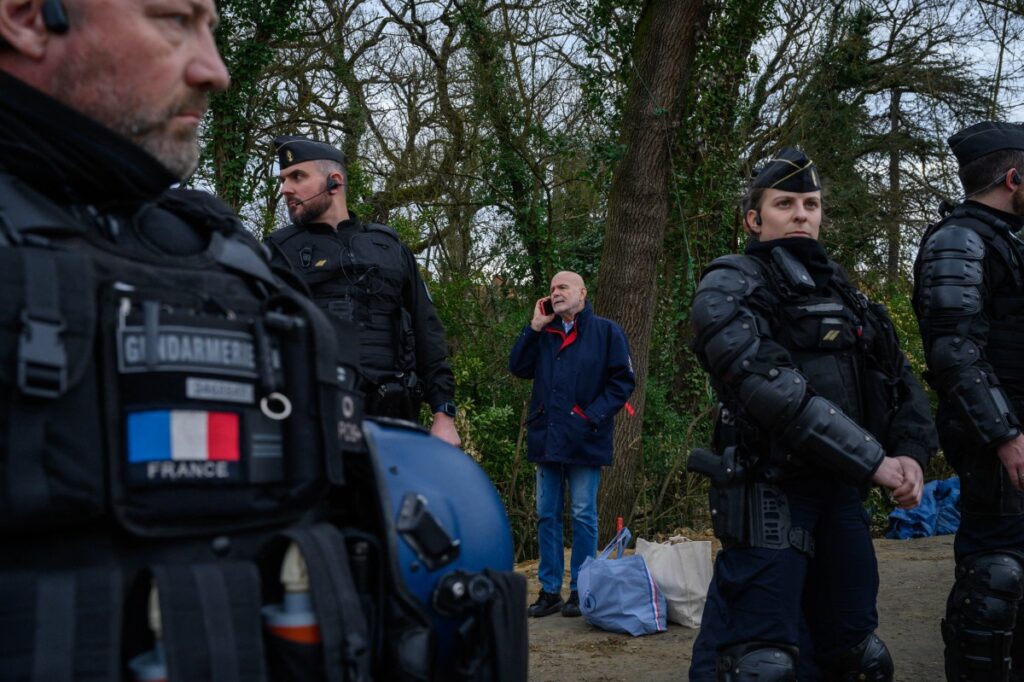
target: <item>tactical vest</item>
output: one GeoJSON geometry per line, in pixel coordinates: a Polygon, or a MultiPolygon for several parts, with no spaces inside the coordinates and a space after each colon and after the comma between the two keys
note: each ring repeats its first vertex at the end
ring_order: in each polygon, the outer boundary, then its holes
{"type": "Polygon", "coordinates": [[[368,380],[378,384],[400,373],[411,371],[415,366],[412,316],[403,305],[403,288],[408,278],[406,261],[398,235],[388,226],[366,223],[362,231],[353,231],[348,246],[332,231],[313,231],[292,225],[275,232],[268,238],[273,247],[279,249],[298,274],[305,280],[318,306],[326,312],[358,327],[361,346],[360,369],[368,380]]]}
{"type": "MultiPolygon", "coordinates": [[[[986,311],[989,326],[985,355],[1004,389],[1019,411],[1024,398],[1024,355],[1021,351],[1021,340],[1024,336],[1024,247],[1009,225],[987,211],[961,204],[956,207],[948,217],[928,228],[922,240],[922,244],[937,230],[949,223],[969,228],[978,234],[985,243],[986,253],[993,253],[1011,277],[1011,281],[1004,283],[1002,289],[987,292],[986,311]]],[[[915,265],[915,282],[920,281],[921,259],[915,265]]],[[[965,327],[960,333],[967,335],[965,327]]],[[[915,284],[915,301],[918,294],[915,284]]]]}
{"type": "MultiPolygon", "coordinates": [[[[801,292],[786,282],[784,276],[753,256],[727,256],[748,274],[760,274],[769,285],[758,294],[773,312],[771,339],[788,351],[795,367],[804,375],[814,393],[831,401],[855,421],[873,433],[885,447],[889,447],[886,436],[897,404],[896,384],[900,375],[900,359],[895,331],[880,305],[872,303],[847,280],[842,272],[835,268],[830,283],[822,290],[801,292]]],[[[714,446],[720,451],[730,444],[729,439],[737,440],[748,452],[764,454],[766,440],[760,430],[742,428],[736,433],[727,424],[716,427],[720,435],[714,446]]],[[[727,420],[739,412],[738,407],[725,403],[727,420]]],[[[772,452],[771,459],[777,464],[787,461],[784,453],[772,452]]]]}
{"type": "MultiPolygon", "coordinates": [[[[0,514],[0,679],[120,679],[125,661],[153,646],[146,608],[151,581],[161,595],[163,634],[171,680],[264,680],[271,653],[264,650],[259,606],[281,598],[277,572],[288,541],[298,544],[307,561],[328,659],[337,661],[324,679],[365,679],[369,671],[369,633],[348,568],[349,539],[326,520],[329,487],[343,484],[342,448],[360,446],[359,414],[352,415],[350,397],[338,390],[334,331],[311,302],[281,285],[252,244],[240,235],[214,232],[205,252],[185,257],[132,254],[100,236],[96,224],[119,218],[58,206],[11,177],[0,175],[0,514]]],[[[135,221],[180,219],[152,204],[130,218],[135,221]]]]}

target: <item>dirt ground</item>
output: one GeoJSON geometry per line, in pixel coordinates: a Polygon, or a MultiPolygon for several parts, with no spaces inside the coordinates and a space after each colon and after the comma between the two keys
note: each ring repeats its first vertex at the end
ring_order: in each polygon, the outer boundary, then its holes
{"type": "MultiPolygon", "coordinates": [[[[875,540],[881,584],[878,606],[880,621],[878,632],[890,649],[896,665],[895,680],[903,682],[917,682],[943,679],[942,652],[939,623],[953,578],[952,535],[905,541],[875,540]]],[[[572,682],[603,681],[655,682],[686,679],[692,646],[698,631],[669,623],[668,632],[638,638],[601,631],[588,625],[582,618],[565,618],[555,614],[544,618],[529,620],[530,680],[537,682],[572,682]]],[[[539,589],[536,578],[536,562],[527,562],[518,567],[530,582],[530,603],[534,600],[539,589]]]]}

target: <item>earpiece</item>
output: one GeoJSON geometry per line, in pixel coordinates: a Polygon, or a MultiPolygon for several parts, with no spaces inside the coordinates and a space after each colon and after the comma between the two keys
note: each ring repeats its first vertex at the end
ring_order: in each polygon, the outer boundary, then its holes
{"type": "MultiPolygon", "coordinates": [[[[965,199],[984,193],[990,189],[1005,184],[1007,171],[996,177],[988,184],[972,192],[965,195],[965,199]]],[[[1009,178],[1011,183],[1015,186],[1020,186],[1022,181],[1021,177],[1018,171],[1014,168],[1012,173],[1009,178]]]]}
{"type": "Polygon", "coordinates": [[[762,218],[760,213],[758,212],[756,215],[755,220],[755,224],[759,226],[763,225],[762,224],[762,218]]]}
{"type": "Polygon", "coordinates": [[[69,25],[64,6],[62,0],[44,0],[41,10],[45,27],[49,32],[57,34],[65,34],[69,29],[69,25]]]}
{"type": "Polygon", "coordinates": [[[330,191],[336,189],[340,187],[340,183],[336,179],[332,178],[328,178],[326,185],[326,191],[330,191]]]}

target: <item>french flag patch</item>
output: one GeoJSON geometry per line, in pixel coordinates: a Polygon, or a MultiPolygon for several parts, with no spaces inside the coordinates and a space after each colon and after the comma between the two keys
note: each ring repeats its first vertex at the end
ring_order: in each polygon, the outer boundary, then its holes
{"type": "Polygon", "coordinates": [[[236,479],[237,475],[236,466],[240,459],[240,419],[237,413],[187,410],[136,411],[127,415],[127,460],[135,471],[133,478],[151,481],[236,479]]]}

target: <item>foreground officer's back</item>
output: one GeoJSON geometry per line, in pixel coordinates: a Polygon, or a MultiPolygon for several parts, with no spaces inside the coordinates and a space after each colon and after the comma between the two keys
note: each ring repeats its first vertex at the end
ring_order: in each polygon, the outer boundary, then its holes
{"type": "Polygon", "coordinates": [[[136,0],[75,3],[69,31],[61,2],[47,1],[45,19],[32,7],[19,31],[0,21],[7,47],[0,54],[0,329],[0,680],[287,680],[460,677],[460,666],[521,677],[524,664],[499,664],[499,654],[521,653],[524,585],[501,570],[511,566],[511,539],[500,501],[484,475],[462,453],[420,433],[362,424],[355,397],[339,385],[337,333],[316,306],[272,273],[265,253],[222,202],[202,192],[164,190],[196,164],[195,133],[206,90],[226,87],[226,76],[210,35],[213,4],[196,1],[180,23],[148,14],[136,0]],[[466,500],[445,500],[438,482],[448,476],[466,485],[466,500]],[[431,465],[413,479],[397,453],[418,455],[431,465]],[[106,82],[108,57],[123,66],[106,82]],[[471,523],[464,522],[468,500],[478,500],[471,523]],[[99,40],[108,25],[124,33],[99,40]],[[512,640],[502,652],[487,643],[512,640]]]}

